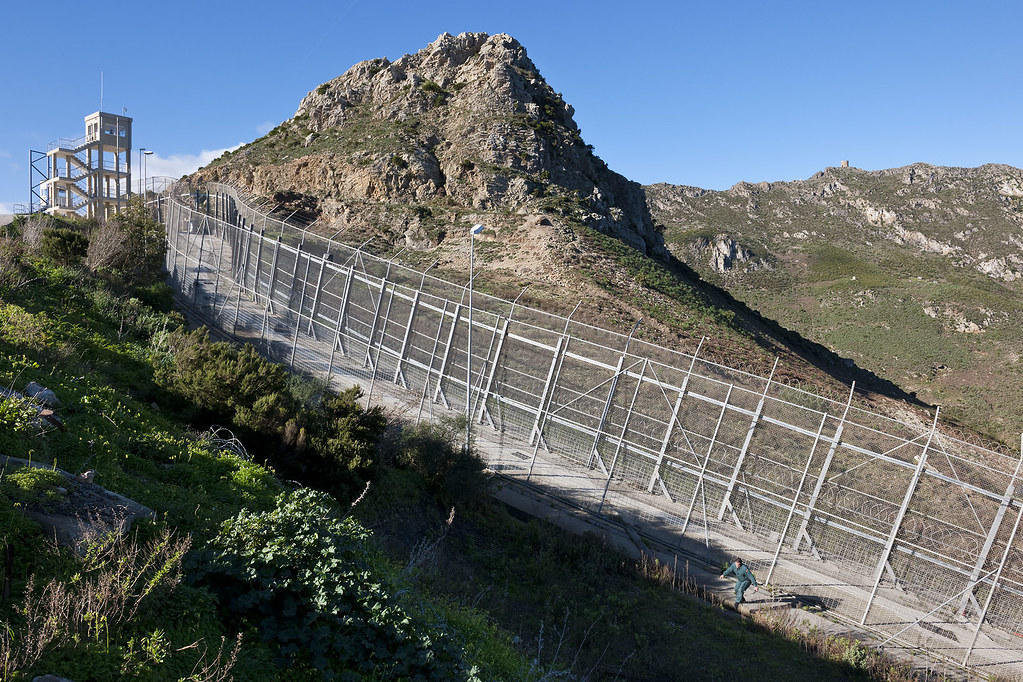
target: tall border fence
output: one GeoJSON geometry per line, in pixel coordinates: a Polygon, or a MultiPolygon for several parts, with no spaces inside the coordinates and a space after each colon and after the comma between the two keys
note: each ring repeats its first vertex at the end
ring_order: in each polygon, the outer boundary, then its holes
{"type": "Polygon", "coordinates": [[[984,673],[1018,676],[1023,672],[1023,503],[1017,494],[1021,457],[960,440],[941,430],[937,414],[926,424],[909,423],[858,408],[852,401],[827,398],[699,357],[655,346],[641,340],[485,295],[274,220],[231,186],[211,185],[201,193],[170,194],[160,202],[169,242],[167,266],[180,297],[212,325],[258,346],[266,355],[335,387],[360,382],[372,400],[383,392],[401,399],[418,418],[469,414],[491,468],[600,515],[623,517],[652,543],[712,563],[739,552],[759,577],[779,591],[819,603],[845,620],[877,632],[888,646],[918,648],[984,673]]]}

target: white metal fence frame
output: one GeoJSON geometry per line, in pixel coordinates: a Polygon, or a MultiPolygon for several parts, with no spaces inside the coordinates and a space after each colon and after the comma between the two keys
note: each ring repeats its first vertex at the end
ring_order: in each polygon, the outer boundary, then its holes
{"type": "Polygon", "coordinates": [[[1022,458],[953,437],[939,428],[937,411],[930,425],[907,423],[854,406],[854,385],[844,403],[763,377],[699,358],[702,343],[691,356],[633,338],[599,328],[520,305],[475,292],[470,315],[464,287],[374,256],[273,219],[258,204],[227,185],[210,185],[200,192],[170,193],[159,204],[169,243],[167,263],[171,281],[193,309],[230,334],[256,343],[268,356],[334,386],[342,375],[377,390],[395,391],[419,407],[416,415],[471,414],[481,436],[504,444],[489,456],[491,467],[508,477],[521,479],[600,515],[626,515],[646,538],[712,562],[737,551],[775,587],[821,603],[840,616],[900,643],[985,671],[1019,674],[1023,667],[1023,544],[1018,537],[1023,503],[1016,494],[1022,458]]]}

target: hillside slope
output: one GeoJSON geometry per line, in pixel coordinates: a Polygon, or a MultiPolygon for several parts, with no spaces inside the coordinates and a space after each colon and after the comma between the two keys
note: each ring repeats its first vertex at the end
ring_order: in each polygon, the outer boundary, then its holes
{"type": "Polygon", "coordinates": [[[570,107],[542,77],[522,46],[510,36],[467,33],[456,36],[445,34],[419,52],[393,61],[382,58],[361,62],[342,75],[313,89],[300,103],[294,116],[265,136],[217,160],[188,179],[194,183],[225,182],[247,191],[294,220],[304,219],[314,231],[357,245],[372,239],[371,250],[463,283],[468,269],[468,226],[482,222],[487,228],[476,245],[477,287],[511,300],[525,291],[520,303],[568,315],[582,301],[573,319],[626,333],[642,317],[636,336],[690,353],[700,346],[701,356],[767,376],[776,358],[781,359],[775,378],[843,397],[851,380],[872,394],[909,398],[900,388],[766,317],[714,284],[710,285],[665,246],[664,235],[651,216],[642,187],[609,169],[583,140],[570,107]]]}
{"type": "Polygon", "coordinates": [[[1013,407],[1023,385],[1020,291],[1023,286],[1023,171],[1009,166],[988,165],[973,169],[917,165],[871,172],[853,168],[829,168],[804,181],[754,184],[740,183],[723,192],[662,184],[646,187],[649,207],[657,222],[663,225],[667,249],[702,275],[768,317],[918,395],[926,403],[944,405],[944,414],[1013,444],[1023,428],[1023,416],[1013,407]]]}

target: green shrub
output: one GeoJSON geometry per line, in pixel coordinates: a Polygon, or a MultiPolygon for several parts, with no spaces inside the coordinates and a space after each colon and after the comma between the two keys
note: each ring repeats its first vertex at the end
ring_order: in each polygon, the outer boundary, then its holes
{"type": "Polygon", "coordinates": [[[0,431],[7,431],[17,434],[26,434],[32,431],[33,427],[38,422],[38,412],[23,400],[16,397],[1,397],[0,402],[0,431]]]}
{"type": "Polygon", "coordinates": [[[471,442],[468,449],[464,448],[465,416],[442,422],[422,422],[403,433],[400,438],[396,459],[398,465],[419,473],[441,500],[447,504],[461,504],[475,501],[487,493],[488,478],[485,473],[485,461],[473,450],[471,442]]]}
{"type": "Polygon", "coordinates": [[[265,435],[282,435],[287,422],[294,416],[297,407],[289,392],[289,374],[285,368],[262,358],[250,344],[237,349],[226,342],[211,342],[206,327],[190,331],[179,329],[167,334],[167,352],[158,360],[155,375],[157,382],[197,405],[207,410],[217,418],[230,420],[237,426],[265,435]]]}
{"type": "Polygon", "coordinates": [[[217,593],[225,616],[257,627],[261,637],[277,646],[279,664],[320,670],[326,679],[341,671],[373,679],[474,679],[462,660],[462,652],[446,631],[428,626],[393,595],[398,594],[382,564],[367,549],[368,532],[354,519],[340,517],[336,504],[326,494],[304,489],[280,496],[275,510],[254,514],[244,510],[225,523],[213,543],[214,553],[208,566],[203,569],[201,582],[217,593]]]}
{"type": "Polygon", "coordinates": [[[58,265],[69,266],[80,266],[87,252],[88,248],[88,241],[87,237],[74,229],[59,227],[44,229],[40,245],[42,255],[58,265]]]}
{"type": "Polygon", "coordinates": [[[134,295],[143,303],[156,310],[163,313],[168,313],[172,311],[174,306],[174,290],[171,286],[164,282],[155,282],[135,288],[134,295]]]}
{"type": "Polygon", "coordinates": [[[131,286],[149,284],[161,280],[167,246],[164,226],[152,218],[140,197],[132,197],[124,210],[95,230],[90,236],[86,261],[86,266],[95,271],[105,273],[124,285],[131,286]]]}
{"type": "Polygon", "coordinates": [[[386,426],[386,419],[380,406],[365,410],[358,402],[364,393],[357,385],[337,395],[326,395],[317,406],[308,409],[300,418],[307,433],[308,451],[302,453],[299,462],[306,479],[320,482],[319,487],[331,490],[343,497],[348,497],[362,490],[363,484],[362,476],[372,466],[374,447],[386,426]]]}

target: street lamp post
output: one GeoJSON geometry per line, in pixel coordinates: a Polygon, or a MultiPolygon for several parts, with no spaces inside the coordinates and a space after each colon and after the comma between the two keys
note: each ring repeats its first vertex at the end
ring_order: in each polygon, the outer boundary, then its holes
{"type": "Polygon", "coordinates": [[[466,427],[465,450],[468,454],[470,444],[471,424],[471,388],[472,330],[473,295],[474,261],[474,243],[476,235],[480,234],[484,229],[483,224],[476,224],[470,230],[470,254],[468,300],[467,358],[466,380],[466,427]]]}
{"type": "MultiPolygon", "coordinates": [[[[138,171],[141,172],[143,164],[143,155],[146,150],[145,148],[139,148],[139,158],[138,171]]],[[[143,180],[140,174],[138,183],[139,189],[138,194],[142,195],[143,180]]]]}
{"type": "Polygon", "coordinates": [[[146,192],[147,172],[147,157],[155,152],[149,150],[145,150],[143,158],[143,201],[145,201],[146,192]]]}

